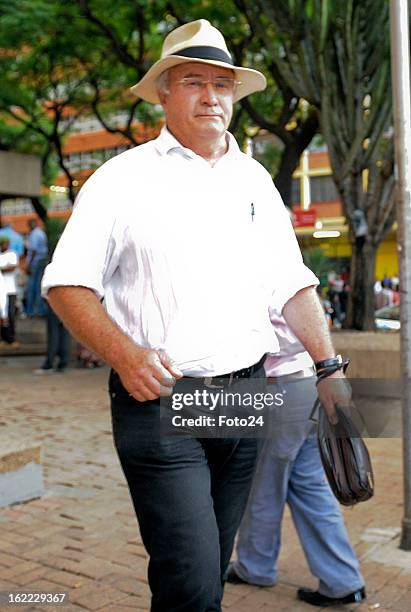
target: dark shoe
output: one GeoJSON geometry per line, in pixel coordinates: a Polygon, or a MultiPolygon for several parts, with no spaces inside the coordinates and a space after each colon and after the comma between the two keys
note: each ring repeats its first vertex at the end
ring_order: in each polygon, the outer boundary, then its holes
{"type": "Polygon", "coordinates": [[[329,607],[335,605],[354,603],[359,603],[366,599],[366,595],[365,588],[363,587],[343,597],[334,598],[326,596],[314,590],[302,588],[298,589],[297,594],[298,599],[314,606],[323,607],[329,607]]]}
{"type": "Polygon", "coordinates": [[[225,581],[231,584],[249,584],[241,578],[238,575],[235,571],[232,563],[230,563],[227,570],[225,575],[224,578],[225,581]]]}
{"type": "Polygon", "coordinates": [[[233,584],[243,584],[251,586],[254,586],[262,588],[267,587],[274,586],[274,584],[270,585],[262,585],[253,583],[242,579],[236,572],[234,568],[234,564],[230,562],[224,577],[224,581],[233,584]]]}

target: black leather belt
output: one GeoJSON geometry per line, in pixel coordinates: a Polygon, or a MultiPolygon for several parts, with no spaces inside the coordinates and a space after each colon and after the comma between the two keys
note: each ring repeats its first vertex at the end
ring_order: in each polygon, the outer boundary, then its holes
{"type": "Polygon", "coordinates": [[[262,367],[266,358],[266,354],[264,354],[260,360],[256,363],[248,367],[230,373],[208,377],[197,378],[196,380],[203,383],[206,387],[213,388],[221,388],[232,385],[236,380],[248,378],[262,367]]]}

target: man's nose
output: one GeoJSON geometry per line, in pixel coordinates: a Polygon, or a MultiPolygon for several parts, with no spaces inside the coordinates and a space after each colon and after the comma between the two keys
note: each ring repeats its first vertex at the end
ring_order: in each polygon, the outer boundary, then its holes
{"type": "Polygon", "coordinates": [[[207,82],[203,84],[202,91],[202,102],[211,105],[215,105],[218,103],[218,99],[215,90],[214,84],[211,82],[207,82]]]}

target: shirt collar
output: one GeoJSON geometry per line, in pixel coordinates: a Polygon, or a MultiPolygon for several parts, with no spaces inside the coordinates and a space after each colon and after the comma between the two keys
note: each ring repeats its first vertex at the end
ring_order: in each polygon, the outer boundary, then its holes
{"type": "MultiPolygon", "coordinates": [[[[177,152],[187,158],[193,159],[198,155],[190,149],[183,146],[171,133],[166,126],[163,126],[159,135],[154,141],[156,149],[161,155],[166,155],[177,152]]],[[[231,133],[227,132],[228,140],[228,149],[222,159],[226,159],[240,156],[241,152],[235,138],[231,133]]]]}

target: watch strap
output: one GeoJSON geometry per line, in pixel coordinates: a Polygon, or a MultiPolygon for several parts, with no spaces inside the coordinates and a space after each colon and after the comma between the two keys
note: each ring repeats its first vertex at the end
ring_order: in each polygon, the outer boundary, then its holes
{"type": "Polygon", "coordinates": [[[341,368],[343,363],[343,359],[341,355],[339,354],[334,357],[319,361],[315,363],[315,367],[317,372],[322,369],[327,368],[336,367],[341,368]]]}

